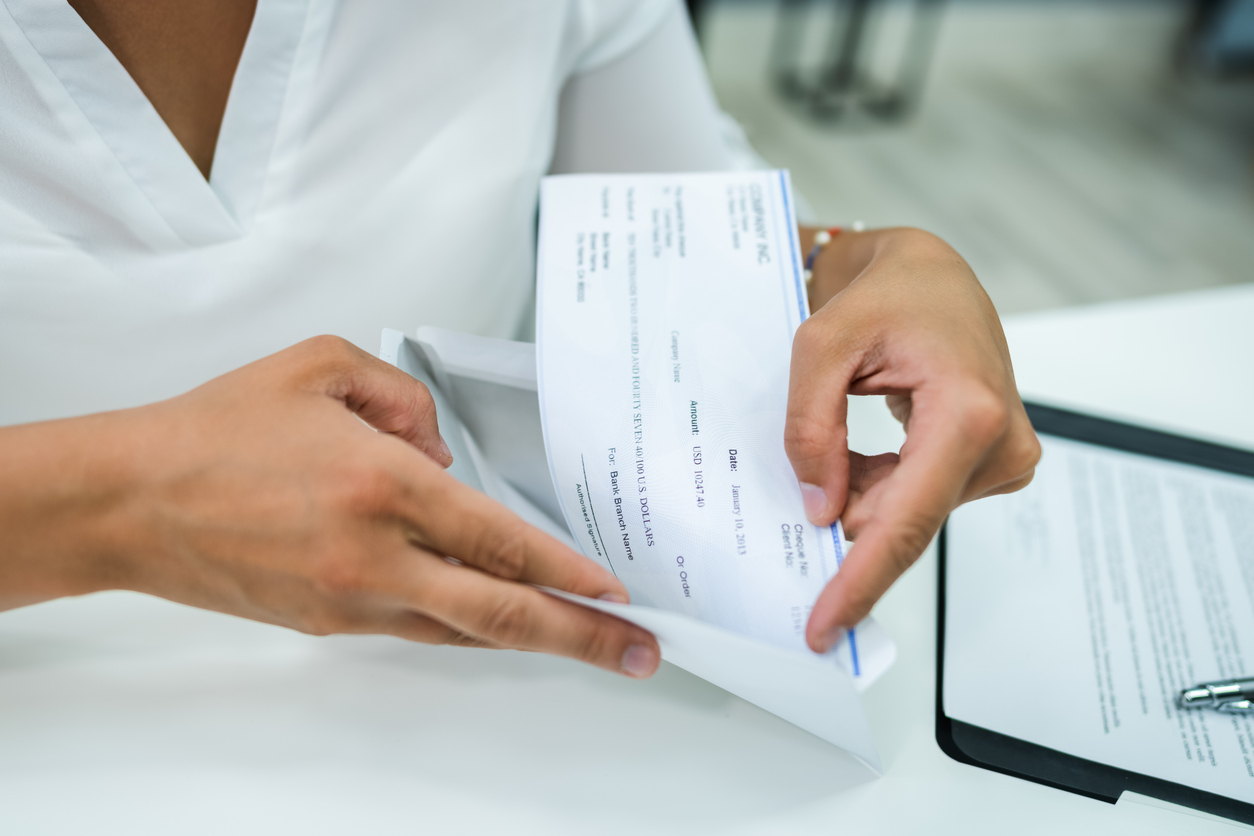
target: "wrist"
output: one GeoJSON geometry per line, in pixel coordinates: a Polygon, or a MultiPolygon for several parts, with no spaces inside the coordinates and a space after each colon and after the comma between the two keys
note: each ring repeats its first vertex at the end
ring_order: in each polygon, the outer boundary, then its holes
{"type": "MultiPolygon", "coordinates": [[[[893,227],[866,231],[843,230],[821,249],[814,260],[812,280],[809,287],[811,310],[816,311],[849,286],[880,260],[889,259],[900,266],[915,267],[924,272],[934,269],[938,265],[965,265],[960,256],[940,238],[921,229],[910,227],[893,227]]],[[[816,230],[809,230],[811,241],[816,230]]]]}
{"type": "Polygon", "coordinates": [[[860,221],[845,227],[799,227],[799,235],[804,261],[806,284],[812,311],[816,311],[853,281],[865,268],[870,256],[865,243],[878,233],[865,231],[860,221]]]}
{"type": "Polygon", "coordinates": [[[5,461],[5,472],[0,481],[0,540],[6,544],[0,555],[0,610],[47,600],[128,586],[138,548],[138,527],[133,524],[139,456],[131,441],[134,410],[37,423],[0,429],[0,460],[5,461]]]}

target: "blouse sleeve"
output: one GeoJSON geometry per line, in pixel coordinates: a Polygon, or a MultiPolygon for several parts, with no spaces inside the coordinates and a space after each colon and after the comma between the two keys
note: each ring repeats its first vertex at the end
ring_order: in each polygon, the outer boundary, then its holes
{"type": "Polygon", "coordinates": [[[757,167],[737,155],[738,126],[719,110],[686,13],[676,0],[657,2],[640,2],[630,19],[621,21],[581,56],[561,95],[552,172],[697,171],[757,167]]]}

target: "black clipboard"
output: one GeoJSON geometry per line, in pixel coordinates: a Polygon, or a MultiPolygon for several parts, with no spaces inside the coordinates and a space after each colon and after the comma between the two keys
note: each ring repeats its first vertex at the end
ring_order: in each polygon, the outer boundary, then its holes
{"type": "MultiPolygon", "coordinates": [[[[1254,805],[1180,784],[1085,759],[949,718],[943,708],[946,595],[946,532],[943,526],[938,538],[939,569],[936,716],[936,738],[941,750],[957,761],[1114,804],[1125,790],[1249,824],[1254,825],[1254,805]]],[[[1029,403],[1024,406],[1037,433],[1085,442],[1114,449],[1254,478],[1254,452],[1248,451],[1065,410],[1029,403]]]]}

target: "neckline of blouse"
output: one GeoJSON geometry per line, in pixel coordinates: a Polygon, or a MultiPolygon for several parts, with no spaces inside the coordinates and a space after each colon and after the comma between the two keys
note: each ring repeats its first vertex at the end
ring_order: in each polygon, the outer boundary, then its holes
{"type": "MultiPolygon", "coordinates": [[[[311,0],[260,0],[230,90],[219,133],[210,178],[206,180],[142,91],[109,49],[66,2],[50,3],[45,0],[3,0],[22,33],[92,129],[95,136],[78,136],[77,140],[102,142],[173,232],[186,246],[204,246],[242,237],[250,227],[264,188],[285,111],[299,91],[292,88],[309,84],[313,73],[298,71],[298,52],[319,26],[309,26],[311,0]]],[[[66,102],[49,102],[55,111],[66,102]]],[[[47,85],[38,85],[47,94],[47,85]]]]}

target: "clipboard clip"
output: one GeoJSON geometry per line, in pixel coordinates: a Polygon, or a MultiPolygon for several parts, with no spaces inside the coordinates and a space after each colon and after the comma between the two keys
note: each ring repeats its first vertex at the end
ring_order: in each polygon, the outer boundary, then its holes
{"type": "Polygon", "coordinates": [[[1254,703],[1249,700],[1238,701],[1223,703],[1216,707],[1217,711],[1228,713],[1254,713],[1254,703]]]}

